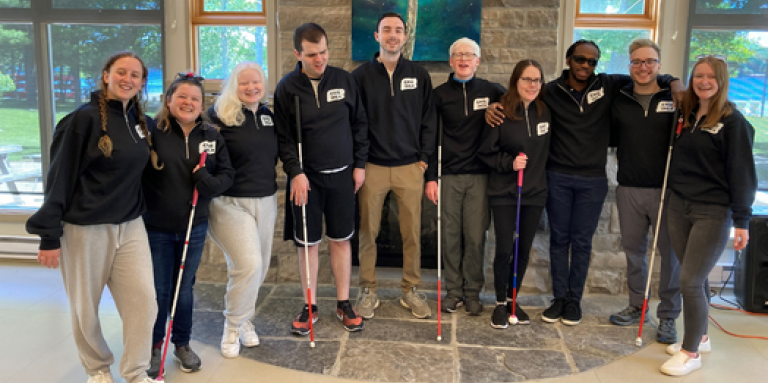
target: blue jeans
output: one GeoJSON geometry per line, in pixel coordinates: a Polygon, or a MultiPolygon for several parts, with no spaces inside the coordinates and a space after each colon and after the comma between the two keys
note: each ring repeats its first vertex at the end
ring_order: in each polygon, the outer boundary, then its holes
{"type": "Polygon", "coordinates": [[[547,171],[548,190],[547,211],[550,224],[550,264],[555,298],[569,298],[581,300],[590,262],[592,246],[592,238],[596,230],[608,188],[606,177],[585,177],[547,171]]]}
{"type": "MultiPolygon", "coordinates": [[[[158,314],[154,325],[152,344],[156,345],[164,340],[167,323],[171,310],[183,253],[186,233],[169,233],[153,231],[148,231],[148,235],[152,258],[155,288],[157,298],[158,314]]],[[[190,234],[189,242],[173,325],[171,341],[178,346],[189,345],[194,301],[193,292],[196,272],[200,263],[208,227],[208,221],[193,227],[190,234]]]]}

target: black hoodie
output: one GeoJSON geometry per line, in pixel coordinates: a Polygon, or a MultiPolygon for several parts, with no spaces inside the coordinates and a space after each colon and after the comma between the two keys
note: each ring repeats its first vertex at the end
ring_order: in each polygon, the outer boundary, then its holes
{"type": "Polygon", "coordinates": [[[401,166],[422,161],[427,163],[435,150],[436,128],[436,117],[432,96],[433,91],[430,76],[426,69],[400,56],[391,79],[383,63],[378,61],[378,51],[371,60],[358,67],[352,73],[358,84],[367,115],[370,144],[368,162],[382,166],[401,166]]]}
{"type": "Polygon", "coordinates": [[[147,207],[144,217],[145,224],[148,230],[171,233],[184,233],[187,229],[194,189],[197,188],[199,194],[193,222],[193,227],[208,220],[210,200],[229,188],[236,172],[231,166],[227,149],[223,137],[212,127],[199,120],[187,137],[175,119],[171,118],[170,125],[166,131],[155,129],[152,133],[153,144],[163,168],[159,170],[148,164],[144,173],[143,184],[147,207]],[[202,151],[208,152],[205,165],[193,173],[193,169],[198,165],[202,151]]]}
{"type": "MultiPolygon", "coordinates": [[[[45,201],[39,210],[28,219],[25,230],[41,237],[40,250],[51,250],[60,248],[60,238],[63,234],[63,222],[80,225],[119,224],[138,218],[146,209],[141,187],[141,175],[150,157],[148,144],[139,128],[137,111],[133,102],[129,102],[125,113],[121,101],[107,100],[107,133],[112,142],[113,149],[110,157],[106,157],[98,147],[98,142],[103,135],[98,101],[100,92],[93,92],[89,103],[83,105],[59,121],[56,128],[50,150],[51,164],[47,177],[45,201]]],[[[151,118],[145,117],[146,122],[151,125],[151,118]]]]}
{"type": "Polygon", "coordinates": [[[526,168],[524,169],[521,201],[522,205],[544,206],[547,200],[548,189],[545,169],[549,152],[550,139],[552,135],[551,116],[548,108],[539,116],[535,102],[531,102],[525,111],[522,102],[514,113],[522,119],[515,120],[505,117],[501,125],[497,127],[485,126],[482,144],[478,152],[478,157],[492,169],[489,178],[487,192],[490,206],[517,204],[518,186],[518,171],[513,171],[513,162],[516,156],[522,152],[528,157],[526,168]]]}
{"type": "Polygon", "coordinates": [[[669,177],[669,187],[674,191],[687,200],[695,202],[729,206],[732,212],[733,223],[736,228],[747,229],[751,214],[751,207],[755,198],[757,179],[752,149],[754,138],[754,128],[732,104],[733,111],[731,115],[723,118],[715,127],[702,129],[696,126],[696,110],[688,117],[693,128],[683,129],[674,144],[669,177]]]}
{"type": "MultiPolygon", "coordinates": [[[[434,97],[437,114],[441,123],[442,135],[442,166],[441,171],[443,175],[456,174],[487,174],[490,170],[477,156],[477,151],[481,143],[483,130],[485,123],[485,111],[488,105],[499,101],[505,90],[501,85],[479,78],[475,77],[464,83],[455,80],[453,72],[449,77],[447,82],[434,89],[434,97]]],[[[426,174],[427,181],[437,181],[437,157],[436,152],[431,158],[426,174]]]]}

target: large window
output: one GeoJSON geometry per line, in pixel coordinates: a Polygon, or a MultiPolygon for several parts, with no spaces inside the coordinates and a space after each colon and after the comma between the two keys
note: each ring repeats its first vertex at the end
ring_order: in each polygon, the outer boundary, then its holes
{"type": "Polygon", "coordinates": [[[688,60],[686,75],[688,76],[698,56],[705,54],[721,55],[726,59],[730,75],[729,98],[747,118],[755,129],[754,153],[760,191],[756,204],[761,205],[768,205],[768,26],[768,0],[691,0],[690,6],[688,60]]]}
{"type": "Polygon", "coordinates": [[[43,180],[49,164],[48,154],[55,124],[65,115],[90,99],[90,92],[98,89],[102,66],[107,56],[118,51],[130,50],[138,54],[150,69],[148,92],[148,110],[155,110],[159,104],[159,97],[162,92],[163,51],[161,34],[163,17],[162,0],[0,0],[0,75],[0,185],[0,213],[16,210],[31,210],[39,207],[43,199],[43,180]]]}
{"type": "Polygon", "coordinates": [[[574,40],[584,39],[595,41],[601,49],[601,57],[596,71],[606,73],[621,73],[628,74],[629,55],[627,49],[630,42],[637,38],[656,38],[658,0],[578,0],[574,25],[574,40]]]}
{"type": "Polygon", "coordinates": [[[254,61],[260,63],[269,77],[267,61],[267,20],[264,0],[192,0],[192,7],[191,11],[194,40],[193,44],[195,63],[195,67],[200,74],[207,79],[225,79],[235,65],[243,61],[254,61]]]}

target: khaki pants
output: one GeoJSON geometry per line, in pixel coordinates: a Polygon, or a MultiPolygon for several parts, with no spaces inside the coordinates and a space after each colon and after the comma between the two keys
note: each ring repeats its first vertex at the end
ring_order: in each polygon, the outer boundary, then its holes
{"type": "Polygon", "coordinates": [[[419,284],[420,280],[421,250],[420,246],[421,204],[424,185],[423,171],[418,163],[394,167],[379,166],[371,163],[366,163],[366,179],[359,193],[360,213],[360,250],[359,254],[360,268],[360,287],[367,288],[375,292],[377,287],[377,280],[375,268],[377,256],[376,239],[379,233],[383,203],[389,191],[392,191],[398,204],[400,232],[403,239],[403,278],[401,287],[404,291],[408,291],[419,284]]]}

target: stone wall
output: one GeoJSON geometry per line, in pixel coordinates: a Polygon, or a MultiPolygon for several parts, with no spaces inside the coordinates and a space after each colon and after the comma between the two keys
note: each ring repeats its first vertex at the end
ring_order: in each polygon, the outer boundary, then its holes
{"type": "MultiPolygon", "coordinates": [[[[483,0],[481,37],[482,57],[478,75],[506,86],[513,67],[520,59],[533,58],[541,62],[549,79],[554,78],[558,56],[558,22],[561,0],[483,0]]],[[[292,32],[302,23],[311,21],[320,24],[326,29],[329,39],[330,64],[351,71],[362,63],[351,60],[351,0],[278,0],[277,19],[280,47],[280,76],[294,69],[296,62],[293,52],[292,32]]],[[[611,187],[593,243],[594,247],[586,292],[618,294],[626,291],[626,264],[621,247],[615,203],[615,160],[611,158],[609,168],[611,187]]],[[[276,227],[272,259],[266,282],[295,282],[299,279],[297,254],[293,244],[282,240],[284,190],[278,196],[280,205],[276,227]]],[[[529,267],[523,286],[523,292],[551,292],[551,279],[549,274],[548,235],[544,221],[541,232],[536,237],[529,267]]],[[[221,251],[208,240],[198,276],[202,280],[226,281],[226,265],[221,251]]],[[[424,65],[430,72],[435,86],[445,82],[451,70],[447,63],[425,61],[424,65]]],[[[486,291],[493,292],[492,260],[495,249],[495,234],[490,230],[486,255],[486,291]]],[[[326,240],[321,247],[320,283],[332,283],[326,240]]],[[[399,285],[399,281],[391,281],[393,286],[399,285]]],[[[281,171],[278,179],[283,180],[284,176],[281,171]]],[[[353,287],[358,276],[353,275],[353,287]]],[[[433,283],[426,283],[428,289],[433,283]]]]}

